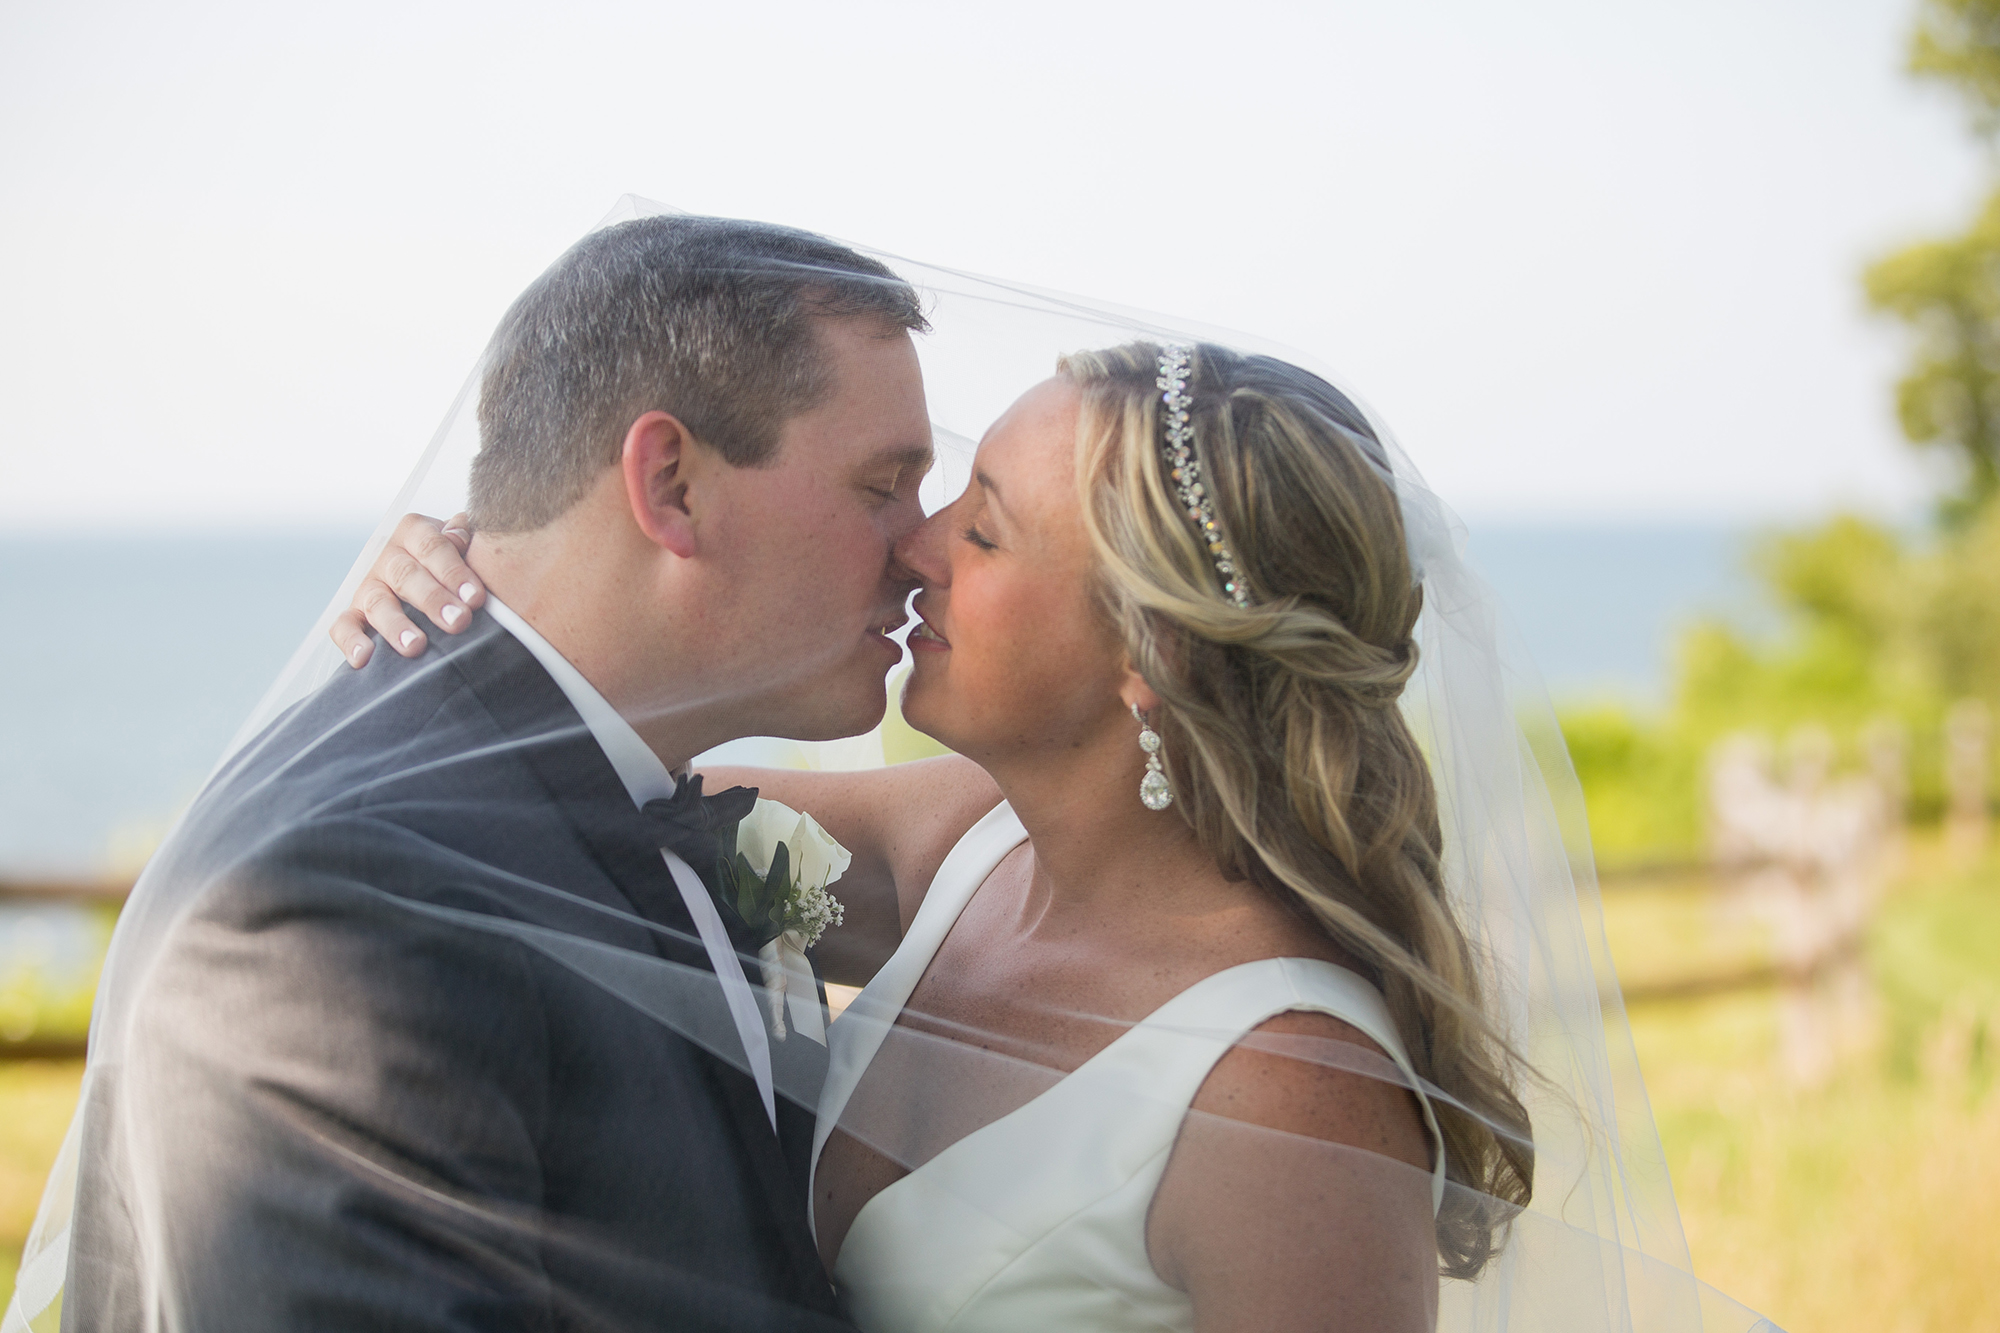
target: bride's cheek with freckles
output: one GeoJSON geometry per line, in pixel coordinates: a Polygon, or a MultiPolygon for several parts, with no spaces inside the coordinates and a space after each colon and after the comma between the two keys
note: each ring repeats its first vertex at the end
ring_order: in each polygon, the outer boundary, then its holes
{"type": "Polygon", "coordinates": [[[1007,696],[1017,707],[1031,708],[1062,690],[1073,674],[1079,642],[1059,590],[1040,583],[1011,587],[1005,600],[990,607],[981,631],[987,648],[985,666],[995,693],[1007,696]]]}

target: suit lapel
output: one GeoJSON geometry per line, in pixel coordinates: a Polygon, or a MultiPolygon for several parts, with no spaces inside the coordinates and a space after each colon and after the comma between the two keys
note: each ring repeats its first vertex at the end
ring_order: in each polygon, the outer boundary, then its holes
{"type": "MultiPolygon", "coordinates": [[[[706,970],[713,966],[685,905],[639,811],[605,755],[559,687],[521,643],[487,616],[462,636],[432,636],[543,785],[627,903],[618,905],[667,930],[646,932],[656,953],[669,961],[706,970]]],[[[777,1229],[803,1297],[832,1296],[807,1223],[805,1177],[794,1173],[787,1146],[802,1136],[809,1154],[813,1112],[782,1097],[778,1100],[780,1136],[774,1136],[754,1079],[730,1063],[705,1053],[716,1087],[736,1127],[750,1165],[779,1223],[777,1229]]],[[[761,987],[761,977],[746,957],[742,964],[753,987],[761,987]]],[[[732,930],[739,957],[751,952],[732,930]]]]}
{"type": "Polygon", "coordinates": [[[562,691],[520,643],[490,618],[483,618],[457,642],[442,635],[454,666],[515,748],[514,752],[533,772],[610,879],[629,900],[623,905],[644,919],[679,934],[680,942],[650,932],[664,955],[708,969],[709,964],[686,909],[656,850],[648,845],[644,823],[612,766],[562,691]],[[678,943],[691,943],[692,955],[674,946],[678,943]]]}

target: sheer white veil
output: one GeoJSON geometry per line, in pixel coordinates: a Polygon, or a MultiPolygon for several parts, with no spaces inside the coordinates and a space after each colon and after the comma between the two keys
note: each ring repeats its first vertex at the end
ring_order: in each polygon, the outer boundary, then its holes
{"type": "MultiPolygon", "coordinates": [[[[1318,374],[1360,403],[1387,454],[1424,600],[1417,631],[1420,659],[1401,706],[1431,764],[1439,795],[1449,898],[1489,966],[1494,1019],[1535,1072],[1520,1090],[1532,1119],[1535,1173],[1532,1202],[1508,1224],[1502,1249],[1475,1280],[1442,1281],[1439,1326],[1455,1330],[1751,1329],[1770,1325],[1695,1279],[1605,938],[1582,798],[1541,679],[1492,590],[1466,559],[1466,528],[1426,483],[1383,421],[1311,354],[1243,333],[921,263],[856,244],[918,290],[934,329],[917,341],[941,461],[924,486],[927,511],[956,495],[968,476],[972,443],[1023,388],[1049,376],[1059,354],[1138,340],[1213,343],[1278,358],[1318,374]]],[[[483,365],[475,367],[323,615],[232,743],[234,755],[345,668],[325,631],[406,511],[444,515],[463,509],[468,465],[480,442],[475,406],[483,365]]],[[[466,928],[514,935],[739,1066],[745,1058],[732,1028],[712,1020],[699,997],[704,974],[496,916],[420,907],[466,928]]],[[[61,1295],[80,1144],[73,1126],[25,1253],[20,1289],[0,1333],[27,1327],[61,1295]]],[[[854,769],[884,762],[880,735],[818,745],[776,740],[737,742],[721,757],[742,762],[854,769]]],[[[121,1061],[129,1028],[115,980],[108,976],[94,1024],[89,1080],[121,1061]]],[[[841,1126],[910,1167],[926,1156],[855,1107],[841,1126]]],[[[601,226],[675,210],[627,196],[601,226]]],[[[861,1008],[837,1020],[844,1025],[886,1021],[861,1008]]],[[[1046,1086],[1048,1070],[1023,1075],[1046,1086]]]]}

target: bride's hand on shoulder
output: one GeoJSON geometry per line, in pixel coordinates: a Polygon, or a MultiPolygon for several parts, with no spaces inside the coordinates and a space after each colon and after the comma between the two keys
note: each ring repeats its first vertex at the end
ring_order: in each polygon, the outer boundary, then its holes
{"type": "Polygon", "coordinates": [[[370,626],[405,657],[418,657],[427,647],[427,635],[402,610],[405,603],[418,608],[433,623],[456,635],[470,626],[473,612],[486,600],[483,585],[464,560],[472,535],[467,516],[462,513],[444,521],[413,513],[404,516],[357,589],[348,608],[337,616],[328,632],[350,667],[365,666],[373,652],[370,626]]]}

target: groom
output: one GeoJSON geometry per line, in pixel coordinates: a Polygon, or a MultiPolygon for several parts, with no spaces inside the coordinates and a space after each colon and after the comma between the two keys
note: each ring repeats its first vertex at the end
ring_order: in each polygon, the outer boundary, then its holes
{"type": "Polygon", "coordinates": [[[481,391],[469,561],[491,591],[490,615],[411,660],[381,651],[286,714],[215,776],[135,892],[108,962],[83,1134],[63,1323],[70,1329],[815,1329],[844,1327],[809,1233],[799,1171],[811,1117],[785,1098],[740,924],[712,898],[714,869],[697,851],[706,814],[673,775],[695,754],[744,734],[824,739],[865,732],[881,717],[907,591],[889,551],[921,518],[916,489],[930,462],[930,429],[911,333],[926,327],[914,293],[879,264],[810,234],[750,223],[668,216],[609,227],[577,245],[516,302],[495,334],[481,391]],[[684,1024],[653,1016],[678,980],[684,1024]]]}

